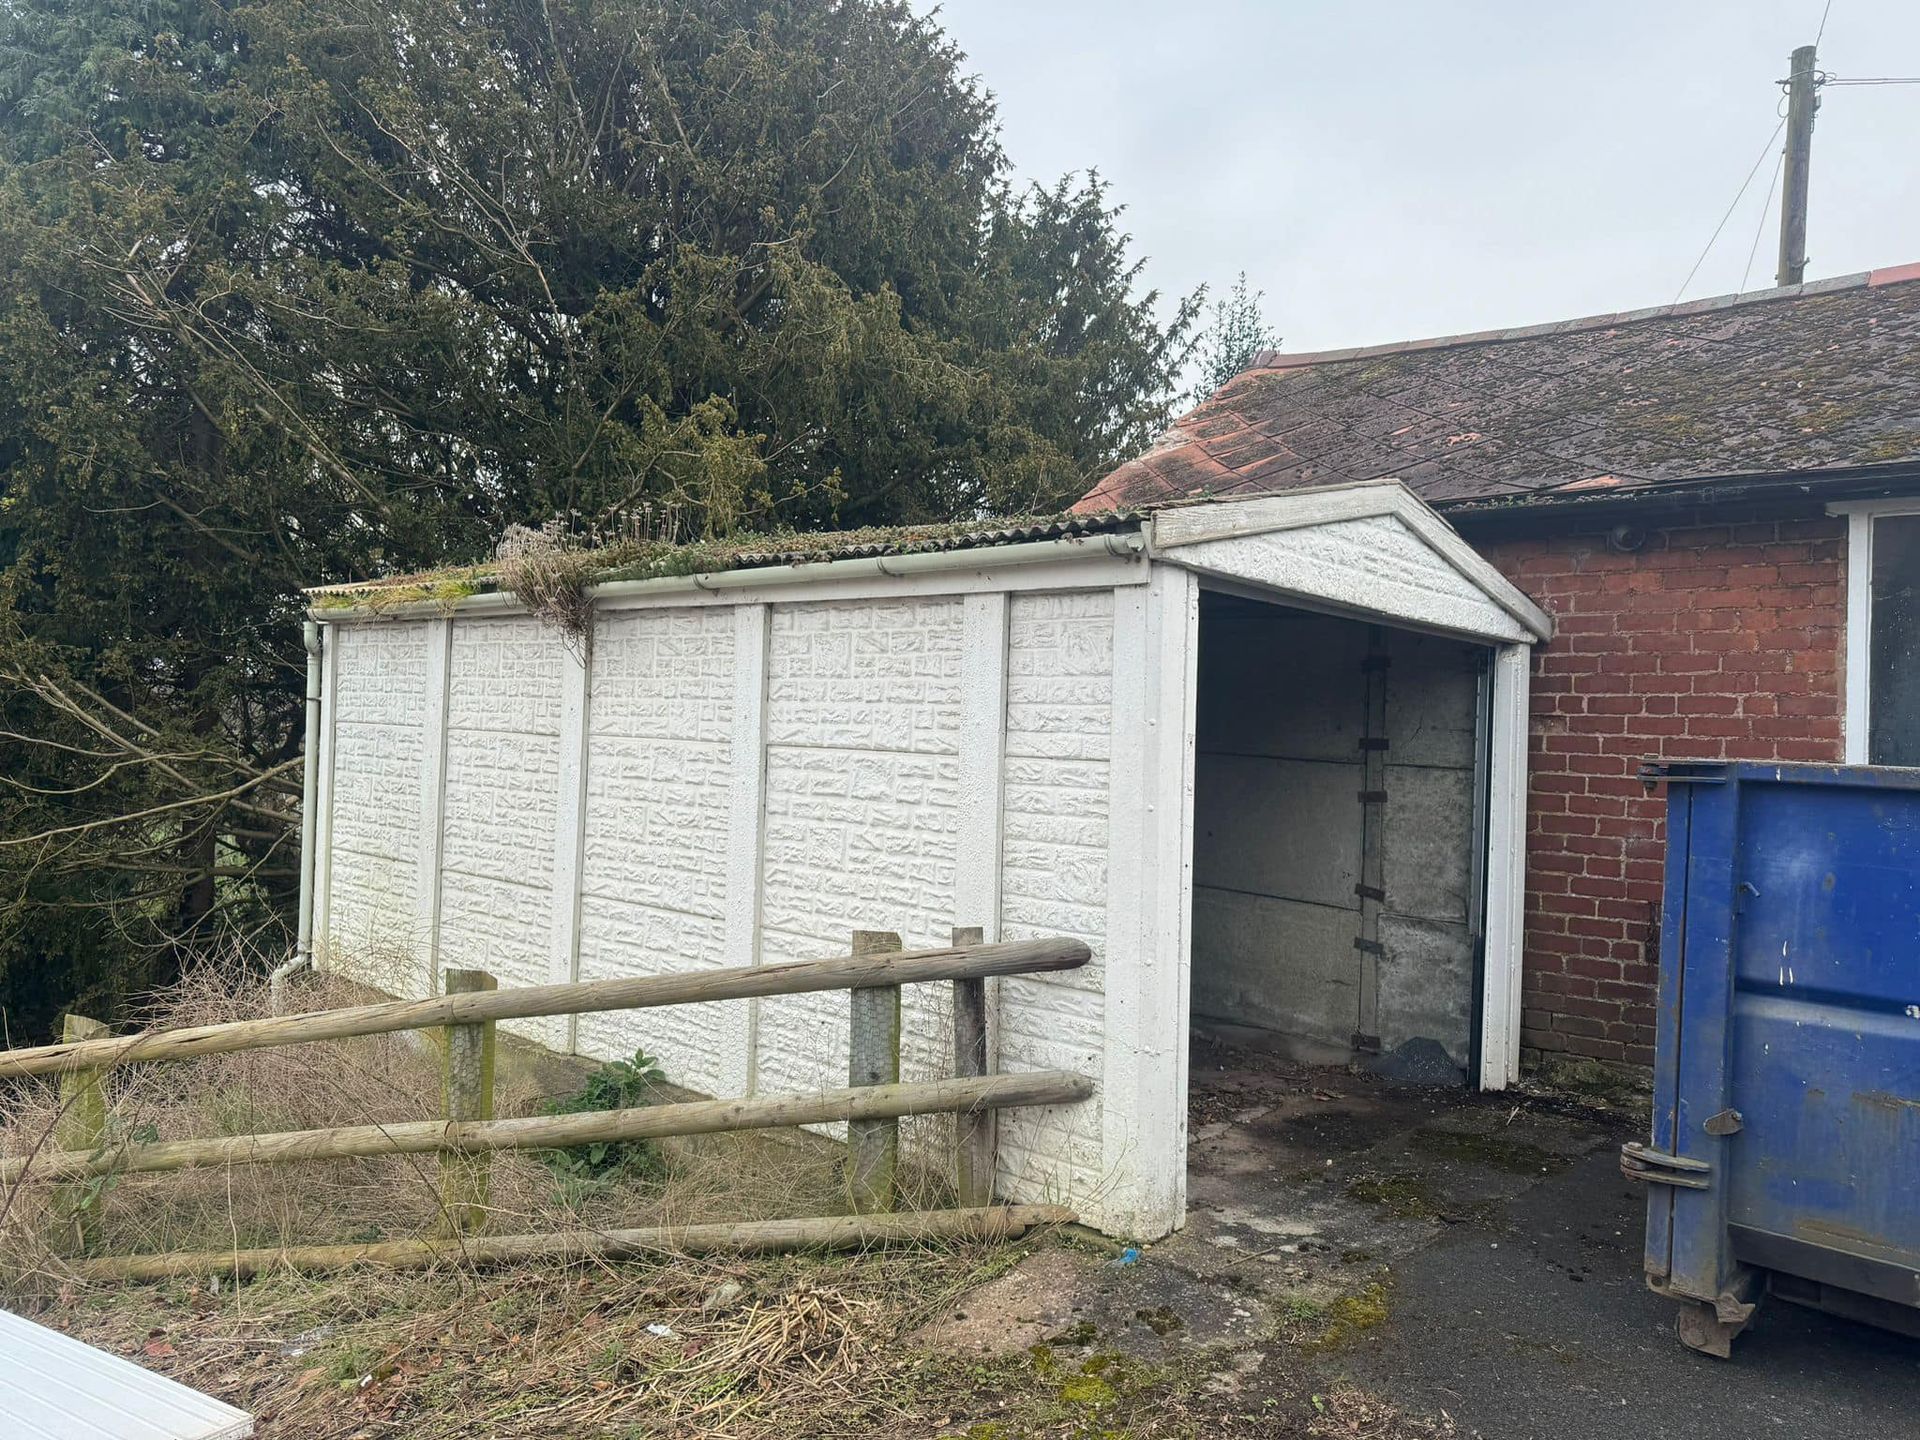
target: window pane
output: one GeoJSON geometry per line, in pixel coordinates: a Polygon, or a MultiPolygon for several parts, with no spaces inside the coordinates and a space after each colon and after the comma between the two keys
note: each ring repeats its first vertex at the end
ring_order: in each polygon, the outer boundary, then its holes
{"type": "Polygon", "coordinates": [[[1874,764],[1920,766],[1920,515],[1880,517],[1874,521],[1872,550],[1869,760],[1874,764]]]}

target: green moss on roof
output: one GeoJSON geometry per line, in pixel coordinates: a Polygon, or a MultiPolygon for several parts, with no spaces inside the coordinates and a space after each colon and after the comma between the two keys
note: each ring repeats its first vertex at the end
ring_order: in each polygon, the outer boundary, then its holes
{"type": "MultiPolygon", "coordinates": [[[[1118,532],[1138,527],[1142,515],[1133,511],[1110,511],[1094,514],[1053,514],[883,527],[867,527],[831,532],[771,531],[684,543],[654,542],[616,546],[596,552],[591,583],[640,580],[814,563],[865,557],[996,547],[1035,541],[1118,532]]],[[[492,561],[313,588],[307,592],[316,610],[355,608],[383,609],[428,602],[453,603],[462,597],[498,589],[498,564],[492,561]]]]}
{"type": "Polygon", "coordinates": [[[1805,474],[1810,481],[1868,466],[1920,464],[1920,265],[1779,291],[1513,330],[1307,355],[1271,355],[1185,416],[1155,447],[1112,473],[1085,498],[1089,505],[1155,506],[1184,496],[1246,497],[1347,480],[1395,477],[1436,507],[1577,499],[1598,482],[1614,493],[1725,480],[1805,474]]]}

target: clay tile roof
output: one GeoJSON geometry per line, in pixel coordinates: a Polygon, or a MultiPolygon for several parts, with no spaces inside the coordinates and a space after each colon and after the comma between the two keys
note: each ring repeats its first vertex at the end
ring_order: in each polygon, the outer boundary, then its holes
{"type": "Polygon", "coordinates": [[[1540,501],[1613,490],[1920,460],[1920,263],[1768,291],[1530,327],[1294,356],[1269,352],[1177,423],[1147,451],[1105,477],[1075,507],[1093,512],[1203,497],[1248,496],[1336,482],[1395,477],[1435,506],[1499,500],[1540,501]]]}

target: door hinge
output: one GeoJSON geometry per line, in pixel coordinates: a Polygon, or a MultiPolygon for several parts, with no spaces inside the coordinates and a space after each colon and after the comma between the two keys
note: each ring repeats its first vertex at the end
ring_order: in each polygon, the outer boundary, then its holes
{"type": "Polygon", "coordinates": [[[1703,1190],[1710,1188],[1712,1165],[1708,1162],[1679,1156],[1655,1149],[1643,1142],[1634,1141],[1622,1144],[1620,1162],[1622,1174],[1629,1180],[1703,1190]]]}

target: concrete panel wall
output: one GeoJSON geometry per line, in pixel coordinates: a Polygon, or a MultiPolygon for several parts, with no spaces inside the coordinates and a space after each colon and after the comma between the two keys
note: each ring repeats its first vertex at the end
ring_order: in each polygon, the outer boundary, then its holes
{"type": "MultiPolygon", "coordinates": [[[[536,619],[522,616],[453,623],[447,693],[438,946],[439,965],[487,969],[504,988],[543,983],[549,978],[548,954],[552,903],[554,836],[560,789],[561,676],[568,653],[536,619]]],[[[565,1046],[566,1021],[553,1018],[508,1023],[508,1028],[547,1045],[565,1046]]]]}
{"type": "MultiPolygon", "coordinates": [[[[736,625],[732,607],[616,611],[597,618],[590,658],[584,818],[579,887],[578,978],[588,980],[716,968],[729,963],[726,951],[736,625]]],[[[581,1016],[576,1048],[599,1058],[627,1057],[638,1047],[657,1059],[677,1082],[705,1093],[731,1096],[745,1089],[749,1007],[736,1003],[581,1016]]]]}
{"type": "MultiPolygon", "coordinates": [[[[1114,594],[1109,592],[1015,595],[1009,602],[1000,933],[1005,940],[1064,933],[1087,941],[1095,957],[1083,970],[1057,975],[1007,978],[999,982],[998,1064],[1005,1069],[1061,1068],[1097,1077],[1102,1071],[1109,828],[1112,810],[1113,646],[1114,594]]],[[[1054,1195],[1076,1205],[1093,1204],[1102,1189],[1101,1101],[1098,1097],[1085,1105],[1005,1112],[998,1121],[1002,1188],[1009,1198],[1038,1201],[1054,1195]]]]}
{"type": "MultiPolygon", "coordinates": [[[[1087,940],[1097,958],[1084,972],[995,982],[994,1048],[1002,1069],[1067,1068],[1101,1081],[1107,1065],[1104,958],[1114,901],[1107,888],[1117,787],[1138,787],[1140,775],[1111,773],[1117,725],[1144,724],[1139,708],[1115,718],[1115,595],[1111,589],[949,594],[907,588],[895,598],[615,607],[598,613],[585,657],[528,616],[334,624],[333,901],[320,918],[331,962],[400,995],[426,994],[436,964],[486,967],[506,986],[807,959],[845,953],[853,929],[897,930],[909,949],[944,946],[954,925],[982,924],[991,939],[1066,934],[1087,940]],[[395,964],[386,972],[339,963],[349,934],[387,935],[395,964]]],[[[547,1044],[605,1058],[647,1049],[676,1082],[712,1094],[805,1092],[845,1084],[847,996],[835,993],[534,1022],[522,1030],[547,1044]]],[[[1009,1199],[1068,1200],[1093,1222],[1128,1211],[1131,1155],[1115,1166],[1101,1099],[1001,1117],[1001,1193],[1009,1199]]],[[[903,1073],[912,1080],[952,1073],[950,993],[943,984],[906,992],[903,1073]]],[[[908,1144],[941,1139],[950,1121],[909,1122],[908,1144]]],[[[1143,1221],[1162,1230],[1178,1217],[1154,1214],[1143,1221]]]]}
{"type": "MultiPolygon", "coordinates": [[[[761,960],[772,964],[845,953],[854,928],[896,931],[909,950],[948,944],[955,915],[963,601],[956,596],[903,601],[775,606],[767,654],[766,778],[761,960]]],[[[756,1085],[769,1094],[846,1083],[848,998],[843,992],[765,999],[759,1006],[756,1085]]],[[[903,1079],[951,1073],[949,1012],[937,987],[914,987],[903,997],[903,1079]]]]}
{"type": "Polygon", "coordinates": [[[1365,626],[1297,611],[1223,601],[1202,608],[1197,734],[1193,1003],[1195,1015],[1253,1025],[1345,1047],[1359,1022],[1358,905],[1362,837],[1356,796],[1363,787],[1361,737],[1366,719],[1361,664],[1366,648],[1365,626]]]}
{"type": "Polygon", "coordinates": [[[324,961],[331,967],[394,993],[416,995],[425,975],[424,948],[429,938],[420,924],[416,858],[422,842],[421,791],[428,732],[428,621],[335,628],[337,689],[331,697],[332,825],[321,884],[329,899],[324,961]]]}
{"type": "Polygon", "coordinates": [[[1481,649],[1464,643],[1407,632],[1390,634],[1386,713],[1388,738],[1384,840],[1385,905],[1380,927],[1380,1039],[1385,1049],[1420,1035],[1440,1040],[1458,1064],[1469,1059],[1474,985],[1473,884],[1476,877],[1471,829],[1474,806],[1476,725],[1481,649]]]}
{"type": "Polygon", "coordinates": [[[1197,731],[1193,1001],[1196,1015],[1249,1024],[1344,1048],[1364,1029],[1389,1048],[1417,1035],[1434,1037],[1464,1064],[1470,1037],[1473,951],[1470,933],[1478,649],[1405,631],[1384,631],[1384,791],[1380,820],[1384,902],[1380,905],[1377,1014],[1363,1015],[1362,905],[1365,767],[1367,625],[1221,597],[1203,609],[1197,731]]]}

